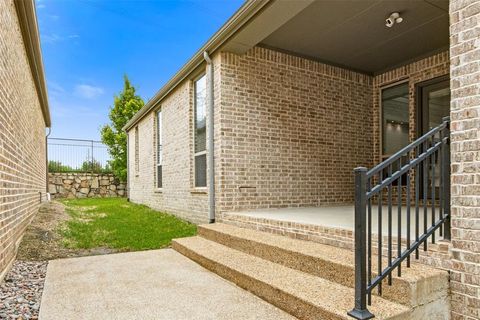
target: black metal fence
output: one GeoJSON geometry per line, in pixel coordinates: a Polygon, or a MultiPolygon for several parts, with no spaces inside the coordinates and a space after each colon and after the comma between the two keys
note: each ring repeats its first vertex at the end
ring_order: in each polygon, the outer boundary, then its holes
{"type": "Polygon", "coordinates": [[[385,278],[388,285],[392,285],[392,274],[396,269],[399,277],[401,275],[402,262],[406,261],[406,267],[410,267],[411,254],[415,253],[415,258],[419,259],[419,251],[421,247],[426,251],[428,240],[435,244],[436,236],[450,239],[450,133],[449,128],[450,120],[447,116],[441,124],[372,169],[355,168],[355,308],[348,314],[357,319],[369,319],[375,317],[366,308],[371,302],[372,289],[377,288],[379,296],[382,292],[382,283],[385,278]],[[392,219],[396,219],[397,229],[393,230],[392,219]],[[382,216],[385,211],[386,217],[382,216]],[[376,215],[371,211],[376,211],[376,215]]]}
{"type": "Polygon", "coordinates": [[[104,173],[110,173],[111,169],[109,163],[111,159],[106,145],[105,145],[100,141],[76,139],[58,138],[48,138],[48,166],[49,172],[81,172],[104,173]]]}

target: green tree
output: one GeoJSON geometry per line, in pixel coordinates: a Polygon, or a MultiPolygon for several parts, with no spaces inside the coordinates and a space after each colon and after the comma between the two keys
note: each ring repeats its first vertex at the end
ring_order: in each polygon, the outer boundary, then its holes
{"type": "Polygon", "coordinates": [[[127,138],[126,134],[122,129],[128,121],[132,118],[134,114],[144,106],[144,102],[142,98],[135,93],[135,88],[130,82],[126,74],[124,77],[124,87],[122,92],[114,96],[114,102],[113,107],[110,107],[110,114],[109,112],[110,123],[105,125],[101,129],[101,136],[102,142],[108,146],[108,149],[112,159],[109,163],[113,172],[120,180],[125,181],[127,174],[127,138]]]}
{"type": "Polygon", "coordinates": [[[67,165],[65,165],[60,161],[49,160],[48,165],[48,171],[51,172],[69,172],[74,171],[73,168],[67,165]]]}
{"type": "Polygon", "coordinates": [[[95,159],[91,160],[85,160],[82,164],[80,170],[83,172],[92,172],[99,173],[104,171],[100,162],[95,159]]]}

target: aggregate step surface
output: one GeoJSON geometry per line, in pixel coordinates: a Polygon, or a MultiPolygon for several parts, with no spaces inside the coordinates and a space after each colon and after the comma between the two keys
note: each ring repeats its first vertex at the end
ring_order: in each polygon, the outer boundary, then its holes
{"type": "MultiPolygon", "coordinates": [[[[240,251],[284,266],[311,274],[344,286],[353,288],[354,282],[354,271],[355,267],[353,252],[349,250],[302,240],[297,240],[282,236],[250,229],[241,228],[226,224],[217,223],[199,226],[198,231],[199,236],[240,251]]],[[[410,269],[402,265],[402,276],[397,278],[395,270],[392,286],[388,286],[385,279],[382,288],[382,297],[407,306],[414,307],[427,304],[448,293],[448,272],[412,262],[410,269]]],[[[372,269],[377,270],[377,260],[374,256],[372,263],[372,269]]],[[[388,262],[384,258],[383,267],[388,262]]]]}
{"type": "MultiPolygon", "coordinates": [[[[354,290],[350,287],[325,279],[315,275],[282,265],[201,237],[197,236],[188,238],[176,239],[172,242],[173,248],[201,265],[226,279],[251,292],[300,319],[351,319],[346,313],[351,310],[353,304],[354,290]]],[[[410,319],[411,308],[385,299],[381,297],[372,296],[372,304],[368,309],[379,319],[410,319]]],[[[205,235],[203,230],[200,234],[205,235]]]]}

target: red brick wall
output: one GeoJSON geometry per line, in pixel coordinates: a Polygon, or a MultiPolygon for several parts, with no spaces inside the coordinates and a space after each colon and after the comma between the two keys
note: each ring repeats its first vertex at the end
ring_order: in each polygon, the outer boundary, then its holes
{"type": "Polygon", "coordinates": [[[221,156],[216,160],[220,162],[218,203],[221,210],[227,211],[243,209],[298,206],[313,206],[348,203],[353,202],[353,168],[359,166],[373,166],[372,77],[298,57],[262,48],[256,47],[241,56],[222,52],[221,65],[221,86],[220,121],[221,156]]]}

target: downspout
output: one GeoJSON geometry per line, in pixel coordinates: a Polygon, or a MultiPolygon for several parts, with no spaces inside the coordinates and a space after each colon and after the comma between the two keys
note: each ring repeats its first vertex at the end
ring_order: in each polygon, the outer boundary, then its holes
{"type": "Polygon", "coordinates": [[[214,158],[214,70],[212,61],[207,51],[205,51],[203,55],[208,67],[209,75],[209,95],[208,104],[207,108],[209,117],[207,126],[208,134],[207,133],[208,141],[207,163],[208,173],[208,184],[209,188],[208,192],[209,202],[209,209],[208,211],[209,223],[215,223],[215,181],[214,158]]]}
{"type": "Polygon", "coordinates": [[[48,138],[51,133],[51,129],[52,128],[48,127],[48,132],[45,137],[45,153],[46,171],[46,200],[49,201],[50,201],[50,195],[48,191],[49,189],[49,172],[48,153],[48,138]]]}
{"type": "Polygon", "coordinates": [[[129,133],[127,130],[126,133],[127,138],[126,145],[126,162],[127,170],[126,185],[126,189],[127,195],[126,193],[127,198],[127,202],[131,201],[130,200],[130,182],[129,180],[130,176],[129,169],[130,165],[129,160],[129,133]]]}

